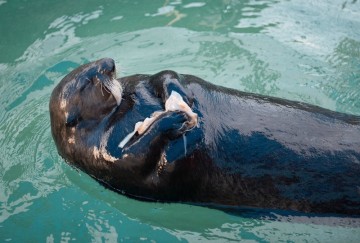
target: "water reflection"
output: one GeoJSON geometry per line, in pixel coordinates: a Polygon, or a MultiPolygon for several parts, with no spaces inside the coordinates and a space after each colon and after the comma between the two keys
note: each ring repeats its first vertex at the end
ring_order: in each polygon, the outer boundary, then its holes
{"type": "Polygon", "coordinates": [[[327,57],[327,60],[334,69],[334,71],[331,75],[327,76],[323,83],[321,84],[321,88],[326,92],[329,97],[336,101],[336,106],[337,110],[360,115],[360,87],[359,89],[360,81],[360,41],[348,38],[343,38],[335,48],[333,53],[327,57]]]}
{"type": "Polygon", "coordinates": [[[172,25],[176,23],[176,26],[189,28],[193,30],[199,30],[227,32],[229,31],[247,33],[258,33],[268,27],[276,25],[273,23],[269,23],[261,26],[252,24],[248,25],[245,23],[260,16],[263,10],[270,7],[278,2],[277,0],[257,1],[248,0],[246,1],[233,0],[211,1],[207,0],[207,1],[188,3],[180,1],[166,1],[162,6],[157,9],[157,13],[146,13],[146,16],[156,17],[159,16],[164,16],[173,20],[168,20],[168,25],[172,25]]]}
{"type": "Polygon", "coordinates": [[[360,238],[357,221],[329,217],[319,218],[306,215],[274,215],[267,217],[251,217],[244,214],[226,213],[218,210],[181,204],[147,203],[131,200],[104,189],[89,177],[67,166],[58,155],[51,137],[48,113],[48,102],[51,91],[63,76],[80,64],[107,56],[116,59],[120,76],[138,73],[154,73],[164,69],[173,69],[181,73],[191,73],[214,83],[241,90],[303,101],[329,108],[356,114],[360,114],[359,68],[360,44],[358,12],[359,7],[357,0],[348,0],[341,4],[324,1],[248,1],[232,0],[191,2],[187,1],[99,1],[93,0],[82,2],[64,1],[56,3],[47,1],[25,2],[15,1],[0,1],[0,73],[0,155],[0,234],[3,239],[43,241],[92,240],[155,240],[160,241],[193,240],[236,241],[240,240],[273,241],[287,240],[310,241],[349,241],[360,238]],[[18,234],[20,228],[24,234],[18,234]]]}
{"type": "Polygon", "coordinates": [[[0,132],[3,136],[0,142],[1,163],[0,180],[0,222],[3,223],[11,219],[18,217],[27,212],[42,198],[63,187],[66,182],[61,176],[63,164],[54,148],[50,134],[50,127],[48,117],[48,104],[50,87],[63,73],[68,71],[61,68],[60,64],[42,72],[38,78],[33,81],[31,79],[35,74],[37,70],[31,70],[32,74],[28,75],[29,70],[21,70],[25,66],[21,65],[7,68],[3,76],[5,81],[2,87],[3,91],[7,90],[16,92],[4,92],[1,101],[1,105],[4,109],[0,117],[1,122],[0,127],[0,132]],[[16,87],[20,92],[17,96],[16,87]],[[9,80],[14,80],[14,82],[9,82],[9,80]],[[15,84],[16,88],[12,88],[15,84]]]}
{"type": "Polygon", "coordinates": [[[352,0],[350,1],[344,1],[342,5],[342,9],[346,8],[347,4],[354,4],[358,1],[356,0],[352,0]]]}

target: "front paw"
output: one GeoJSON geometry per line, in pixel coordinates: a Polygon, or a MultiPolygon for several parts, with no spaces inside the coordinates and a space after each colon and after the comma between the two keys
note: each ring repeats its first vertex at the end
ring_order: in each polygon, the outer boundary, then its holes
{"type": "Polygon", "coordinates": [[[173,112],[168,112],[164,113],[164,116],[159,119],[158,122],[157,126],[159,130],[160,131],[165,134],[166,134],[169,139],[174,139],[182,135],[187,129],[187,123],[188,119],[187,115],[183,112],[177,111],[173,112]]]}

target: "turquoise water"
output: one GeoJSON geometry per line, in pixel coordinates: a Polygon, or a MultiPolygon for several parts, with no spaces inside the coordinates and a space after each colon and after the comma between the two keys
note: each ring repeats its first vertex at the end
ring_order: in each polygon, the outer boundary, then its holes
{"type": "Polygon", "coordinates": [[[118,77],[138,73],[154,73],[164,69],[172,69],[182,73],[190,73],[217,84],[241,90],[306,102],[337,111],[360,115],[360,3],[356,0],[336,0],[244,1],[228,0],[191,2],[178,0],[106,1],[42,1],[0,0],[0,236],[0,241],[27,242],[67,242],[75,240],[83,242],[150,241],[154,242],[199,241],[300,242],[360,242],[360,219],[291,214],[287,216],[271,210],[262,216],[243,213],[227,213],[214,209],[174,203],[170,204],[142,202],[130,199],[105,189],[85,174],[70,167],[59,157],[51,137],[49,120],[48,103],[51,91],[63,76],[78,65],[104,57],[111,57],[117,61],[118,77]]]}

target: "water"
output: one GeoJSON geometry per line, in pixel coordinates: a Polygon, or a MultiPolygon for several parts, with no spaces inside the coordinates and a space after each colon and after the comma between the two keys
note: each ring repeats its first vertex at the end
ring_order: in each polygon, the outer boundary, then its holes
{"type": "Polygon", "coordinates": [[[78,65],[104,57],[114,57],[118,66],[118,75],[123,76],[138,73],[154,73],[164,69],[172,69],[182,73],[190,73],[214,83],[241,90],[301,101],[338,111],[360,115],[360,4],[357,0],[281,1],[241,1],[231,0],[194,2],[177,0],[171,1],[158,0],[148,1],[42,1],[0,0],[0,198],[0,241],[27,242],[66,242],[75,240],[83,242],[120,241],[215,241],[274,242],[281,241],[360,242],[360,224],[359,219],[290,214],[286,216],[275,211],[268,211],[264,214],[247,212],[227,213],[213,209],[181,204],[166,204],[135,201],[105,189],[86,175],[68,166],[58,155],[51,137],[49,120],[48,103],[51,91],[63,76],[78,65]]]}

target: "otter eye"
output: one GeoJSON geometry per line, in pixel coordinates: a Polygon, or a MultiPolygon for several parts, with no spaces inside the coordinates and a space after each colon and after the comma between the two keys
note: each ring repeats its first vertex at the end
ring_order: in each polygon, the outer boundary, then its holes
{"type": "Polygon", "coordinates": [[[68,121],[65,123],[66,127],[73,127],[77,125],[78,121],[77,119],[73,119],[75,120],[68,121]]]}
{"type": "Polygon", "coordinates": [[[79,118],[79,117],[74,114],[69,114],[67,118],[65,123],[66,127],[73,127],[77,125],[80,119],[79,118]]]}
{"type": "Polygon", "coordinates": [[[95,85],[96,86],[101,84],[101,82],[97,76],[95,75],[91,80],[94,86],[95,85]]]}

